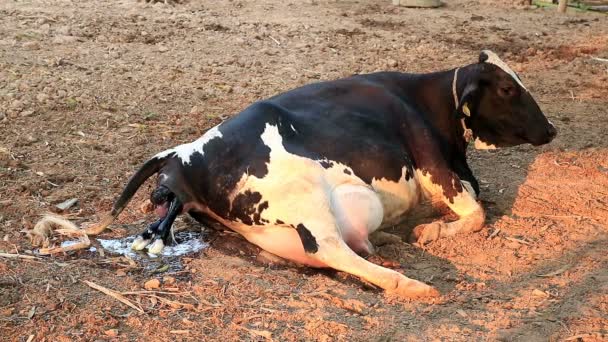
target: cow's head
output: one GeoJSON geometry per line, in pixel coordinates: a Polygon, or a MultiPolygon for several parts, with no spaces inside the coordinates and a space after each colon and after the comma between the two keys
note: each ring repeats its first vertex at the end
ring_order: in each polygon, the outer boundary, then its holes
{"type": "Polygon", "coordinates": [[[466,85],[460,97],[458,111],[465,119],[466,126],[472,130],[476,148],[490,148],[512,146],[527,143],[534,145],[540,145],[548,143],[553,140],[557,132],[555,128],[547,119],[532,96],[522,83],[518,76],[493,52],[486,50],[479,55],[479,63],[463,70],[466,74],[466,85]]]}

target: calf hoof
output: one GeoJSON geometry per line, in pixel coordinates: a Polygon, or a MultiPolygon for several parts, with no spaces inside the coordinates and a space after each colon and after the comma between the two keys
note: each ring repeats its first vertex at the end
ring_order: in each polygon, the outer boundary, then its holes
{"type": "Polygon", "coordinates": [[[164,247],[164,241],[163,243],[162,239],[156,239],[148,248],[148,253],[153,254],[160,254],[162,251],[164,247]]]}
{"type": "Polygon", "coordinates": [[[131,249],[134,250],[139,251],[144,249],[150,242],[150,240],[145,239],[141,236],[138,236],[133,242],[131,246],[131,249]]]}
{"type": "Polygon", "coordinates": [[[416,226],[412,232],[409,239],[410,243],[416,243],[423,247],[427,243],[437,240],[440,236],[442,228],[446,225],[445,223],[440,221],[436,221],[428,224],[424,224],[416,226]]]}
{"type": "Polygon", "coordinates": [[[406,279],[400,279],[396,288],[392,290],[387,291],[387,294],[396,296],[400,298],[409,299],[435,298],[440,296],[439,291],[433,287],[416,280],[404,278],[406,279]]]}

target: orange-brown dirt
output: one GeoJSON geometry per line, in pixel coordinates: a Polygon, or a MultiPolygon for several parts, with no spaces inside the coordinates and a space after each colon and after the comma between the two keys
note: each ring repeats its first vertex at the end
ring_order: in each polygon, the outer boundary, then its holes
{"type": "MultiPolygon", "coordinates": [[[[554,143],[538,148],[524,146],[489,152],[470,151],[470,161],[482,185],[481,199],[489,215],[483,232],[438,241],[422,249],[403,243],[379,247],[379,255],[399,263],[408,276],[432,283],[443,295],[434,302],[404,302],[385,297],[382,292],[344,273],[263,263],[257,249],[230,232],[205,234],[212,245],[202,253],[181,258],[183,269],[158,273],[123,258],[85,251],[33,260],[0,257],[0,339],[9,341],[176,340],[376,341],[439,340],[599,341],[608,339],[608,116],[608,63],[592,57],[608,58],[608,16],[589,12],[573,12],[562,16],[551,9],[534,9],[503,1],[448,1],[448,6],[432,10],[397,8],[388,1],[274,1],[182,1],[172,4],[124,1],[0,1],[0,252],[27,254],[33,250],[22,230],[31,228],[41,213],[74,196],[80,202],[66,213],[77,222],[92,222],[107,210],[129,177],[144,159],[166,148],[194,139],[207,129],[256,100],[308,83],[379,70],[425,72],[460,66],[475,60],[481,48],[491,48],[511,64],[560,131],[554,143]],[[161,279],[156,295],[126,294],[127,298],[145,310],[143,314],[84,284],[86,280],[120,292],[144,291],[144,283],[155,278],[161,279]]],[[[104,238],[137,234],[151,217],[140,214],[136,205],[149,195],[147,185],[104,238]]],[[[202,226],[185,220],[180,226],[201,231],[202,226]]],[[[410,226],[401,225],[391,230],[404,237],[410,226]]]]}

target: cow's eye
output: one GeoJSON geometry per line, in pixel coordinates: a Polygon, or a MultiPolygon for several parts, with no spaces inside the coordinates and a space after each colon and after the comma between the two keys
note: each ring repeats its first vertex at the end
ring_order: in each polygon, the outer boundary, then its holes
{"type": "Polygon", "coordinates": [[[511,97],[515,95],[515,88],[512,86],[504,86],[499,88],[499,94],[503,97],[511,97]]]}

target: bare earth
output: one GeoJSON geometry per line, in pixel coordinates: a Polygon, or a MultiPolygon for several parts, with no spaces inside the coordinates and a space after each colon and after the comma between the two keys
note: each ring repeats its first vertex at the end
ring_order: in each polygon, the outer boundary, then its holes
{"type": "MultiPolygon", "coordinates": [[[[388,1],[282,1],[272,0],[194,1],[172,5],[127,1],[9,0],[0,3],[0,252],[28,254],[33,249],[22,230],[31,229],[41,213],[74,196],[80,202],[65,213],[77,223],[94,222],[110,206],[130,175],[146,158],[169,147],[195,139],[207,129],[259,99],[308,83],[379,70],[425,72],[456,67],[475,61],[481,49],[492,48],[516,70],[560,131],[555,143],[539,148],[524,146],[496,151],[470,151],[470,160],[483,188],[481,199],[488,211],[488,223],[481,233],[438,241],[423,250],[403,242],[378,248],[382,257],[398,262],[406,275],[433,284],[443,293],[441,299],[430,302],[404,302],[385,297],[382,291],[343,273],[262,262],[258,249],[230,232],[213,232],[185,219],[179,226],[203,233],[212,246],[202,252],[171,261],[133,262],[112,254],[86,251],[34,260],[0,257],[0,340],[21,341],[130,340],[177,340],[376,341],[441,340],[598,341],[608,339],[608,74],[608,64],[591,57],[608,58],[608,15],[575,12],[560,16],[552,10],[527,9],[508,1],[448,1],[448,7],[431,10],[397,8],[388,1]],[[144,282],[158,277],[161,288],[124,296],[146,312],[141,313],[84,284],[85,280],[121,292],[144,291],[144,282]],[[174,264],[167,272],[154,273],[165,262],[174,264]]],[[[153,218],[139,213],[138,206],[151,190],[147,185],[104,238],[119,238],[138,233],[153,218]]],[[[412,226],[406,223],[392,231],[405,237],[412,226]]]]}

